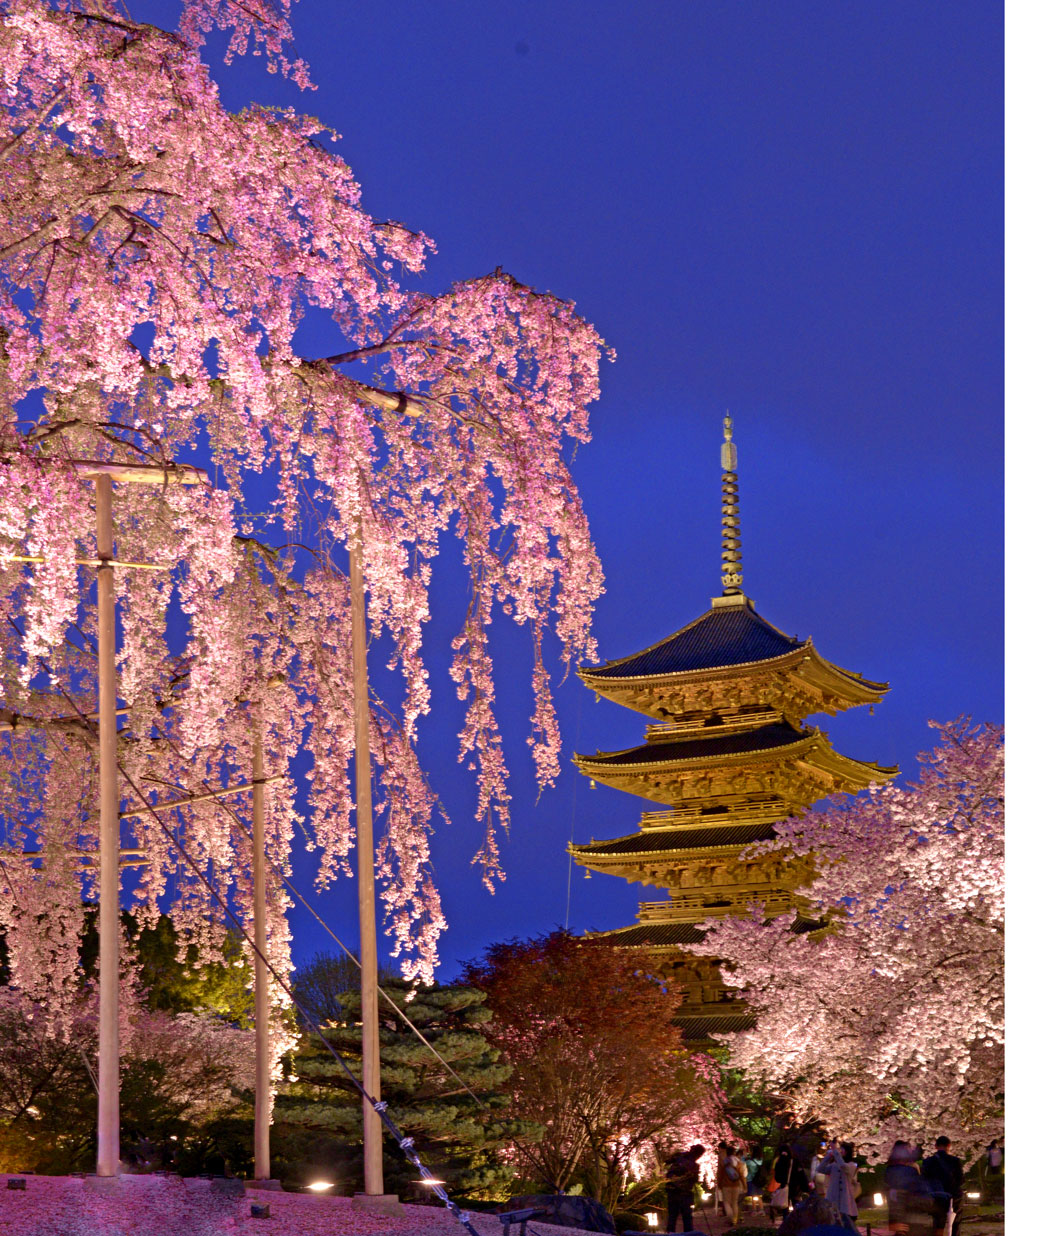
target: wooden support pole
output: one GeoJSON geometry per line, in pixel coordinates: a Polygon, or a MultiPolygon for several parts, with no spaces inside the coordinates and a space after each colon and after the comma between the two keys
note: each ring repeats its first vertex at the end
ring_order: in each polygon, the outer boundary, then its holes
{"type": "Polygon", "coordinates": [[[254,1145],[254,1172],[256,1180],[267,1180],[270,1175],[270,1057],[269,1034],[270,1003],[269,998],[269,972],[265,962],[267,954],[267,878],[265,844],[265,794],[264,757],[261,737],[257,732],[253,746],[253,872],[254,918],[255,1078],[254,1145]]]}
{"type": "Polygon", "coordinates": [[[116,627],[113,565],[112,476],[100,473],[95,480],[96,488],[98,631],[99,803],[99,991],[98,1130],[97,1176],[115,1177],[120,1171],[119,1117],[119,936],[120,830],[118,810],[116,705],[116,627]]]}
{"type": "Polygon", "coordinates": [[[207,483],[207,475],[200,469],[175,465],[120,464],[106,461],[66,460],[62,466],[71,467],[81,479],[95,482],[96,508],[98,632],[99,830],[99,1011],[97,1176],[116,1177],[120,1171],[119,1051],[120,824],[117,756],[115,567],[112,512],[113,483],[165,484],[169,481],[185,484],[207,483]]]}
{"type": "MultiPolygon", "coordinates": [[[[359,524],[356,537],[350,549],[351,624],[353,667],[355,754],[355,788],[357,836],[362,1042],[362,1083],[367,1094],[374,1100],[380,1099],[380,1073],[378,1011],[378,972],[375,903],[374,853],[369,738],[370,712],[367,670],[367,639],[365,597],[362,564],[362,536],[359,524]]],[[[366,1195],[383,1195],[382,1128],[380,1117],[368,1101],[363,1099],[364,1189],[366,1195]]]]}

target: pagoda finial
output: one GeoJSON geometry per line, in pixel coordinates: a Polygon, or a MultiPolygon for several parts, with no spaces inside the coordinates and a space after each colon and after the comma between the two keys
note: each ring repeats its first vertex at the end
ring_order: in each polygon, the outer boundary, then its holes
{"type": "Polygon", "coordinates": [[[737,451],[732,439],[732,420],[727,410],[723,423],[724,441],[721,448],[722,488],[722,572],[723,596],[742,596],[742,571],[737,476],[737,451]]]}

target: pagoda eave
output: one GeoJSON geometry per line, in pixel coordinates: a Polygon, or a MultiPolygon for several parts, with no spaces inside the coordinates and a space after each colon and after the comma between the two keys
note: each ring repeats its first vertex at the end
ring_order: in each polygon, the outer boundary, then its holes
{"type": "Polygon", "coordinates": [[[679,864],[718,857],[736,857],[755,841],[704,847],[700,846],[684,847],[680,849],[638,850],[605,854],[588,846],[569,847],[569,854],[578,865],[601,871],[606,874],[611,873],[613,868],[636,868],[639,862],[679,864]]]}
{"type": "Polygon", "coordinates": [[[803,645],[780,656],[762,661],[660,674],[609,678],[585,669],[578,672],[583,684],[611,701],[658,720],[671,716],[708,710],[732,711],[750,704],[777,708],[794,719],[818,713],[833,715],[860,705],[877,703],[889,690],[889,684],[871,682],[824,659],[808,639],[803,645]]]}
{"type": "Polygon", "coordinates": [[[778,656],[720,666],[694,667],[672,672],[609,676],[604,672],[604,667],[581,668],[576,672],[586,686],[602,694],[621,685],[649,684],[655,686],[726,676],[754,676],[756,669],[773,670],[791,665],[808,651],[815,651],[810,640],[805,643],[778,656]]]}
{"type": "Polygon", "coordinates": [[[674,1024],[681,1030],[683,1041],[687,1044],[701,1046],[718,1041],[711,1036],[749,1030],[755,1025],[756,1015],[748,1011],[735,1012],[706,1016],[674,1018],[674,1024]]]}
{"type": "Polygon", "coordinates": [[[743,794],[776,795],[786,806],[785,814],[793,814],[815,801],[840,792],[856,792],[874,783],[882,783],[897,775],[897,768],[858,761],[835,752],[822,732],[816,730],[794,742],[775,747],[708,756],[693,755],[680,759],[670,758],[676,743],[653,744],[655,758],[646,761],[643,747],[593,756],[574,755],[574,762],[584,775],[604,784],[656,802],[679,807],[690,801],[703,798],[708,805],[731,801],[743,794]]]}
{"type": "Polygon", "coordinates": [[[672,956],[681,953],[683,946],[702,944],[708,929],[694,924],[676,924],[666,923],[648,925],[635,924],[607,931],[587,933],[587,939],[629,949],[640,949],[672,956]]]}
{"type": "MultiPolygon", "coordinates": [[[[756,763],[783,762],[808,752],[819,740],[819,731],[802,731],[795,737],[786,726],[765,727],[781,731],[764,742],[755,738],[753,746],[741,746],[738,737],[735,750],[715,749],[711,743],[700,740],[696,743],[657,741],[614,752],[598,752],[590,756],[574,754],[573,761],[585,775],[596,776],[604,772],[630,771],[649,772],[672,768],[680,775],[694,769],[708,769],[718,766],[751,766],[756,763]]],[[[751,736],[744,734],[744,740],[751,741],[751,736]]]]}
{"type": "Polygon", "coordinates": [[[769,821],[722,824],[710,824],[689,828],[646,829],[619,837],[569,845],[568,852],[574,856],[586,855],[595,858],[620,859],[627,856],[638,857],[657,855],[692,856],[734,850],[761,842],[775,840],[776,832],[769,821]]]}

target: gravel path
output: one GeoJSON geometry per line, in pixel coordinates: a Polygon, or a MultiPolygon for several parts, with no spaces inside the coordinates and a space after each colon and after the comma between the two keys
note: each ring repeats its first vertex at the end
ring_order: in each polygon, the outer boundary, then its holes
{"type": "MultiPolygon", "coordinates": [[[[402,1217],[377,1216],[355,1209],[352,1198],[250,1190],[243,1198],[227,1198],[213,1193],[210,1181],[166,1176],[128,1176],[112,1182],[68,1177],[26,1176],[24,1191],[6,1188],[10,1177],[0,1174],[0,1236],[456,1236],[464,1230],[448,1211],[434,1206],[405,1205],[402,1217]],[[251,1205],[269,1205],[271,1217],[263,1219],[251,1216],[251,1205]]],[[[494,1215],[470,1215],[478,1236],[502,1236],[502,1227],[494,1215]]],[[[580,1236],[578,1230],[531,1222],[528,1229],[537,1236],[580,1236]]]]}

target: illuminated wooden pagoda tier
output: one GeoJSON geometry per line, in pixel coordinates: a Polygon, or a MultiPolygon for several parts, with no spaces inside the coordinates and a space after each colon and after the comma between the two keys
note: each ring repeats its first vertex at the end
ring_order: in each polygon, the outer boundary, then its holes
{"type": "Polygon", "coordinates": [[[768,856],[743,860],[740,853],[751,844],[775,837],[774,823],[805,810],[819,799],[886,781],[898,771],[838,754],[820,729],[804,724],[807,717],[877,703],[889,688],[825,661],[810,641],[789,637],[761,617],[741,587],[734,445],[727,416],[723,464],[723,593],[699,619],[639,653],[579,672],[584,683],[599,695],[651,717],[642,746],[574,757],[584,776],[664,806],[642,814],[639,831],[627,836],[569,847],[575,861],[588,869],[669,890],[670,899],[640,903],[638,924],[601,935],[616,946],[642,950],[687,992],[679,1019],[688,1041],[702,1042],[711,1034],[748,1025],[747,1012],[721,982],[716,960],[681,952],[680,945],[703,943],[706,922],[760,903],[771,916],[796,908],[799,931],[813,928],[798,890],[809,874],[809,862],[768,856]]]}

